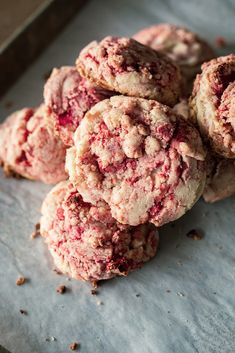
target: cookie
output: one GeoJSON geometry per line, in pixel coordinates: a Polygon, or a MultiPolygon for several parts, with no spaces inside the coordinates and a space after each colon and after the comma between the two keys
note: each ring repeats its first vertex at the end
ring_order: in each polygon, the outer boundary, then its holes
{"type": "Polygon", "coordinates": [[[81,120],[89,109],[94,105],[100,101],[111,96],[113,93],[96,86],[81,77],[75,67],[69,66],[65,66],[58,69],[57,68],[53,69],[52,73],[45,85],[44,90],[44,97],[45,103],[50,112],[48,116],[49,120],[48,122],[53,128],[55,132],[67,146],[71,146],[73,143],[73,135],[81,120]]]}
{"type": "Polygon", "coordinates": [[[86,47],[82,50],[76,62],[77,68],[81,76],[86,78],[107,89],[112,90],[125,95],[153,99],[155,99],[162,103],[172,106],[177,102],[180,91],[180,84],[181,78],[179,69],[172,61],[162,54],[148,47],[143,45],[132,39],[113,37],[106,37],[100,42],[93,41],[86,47]]]}
{"type": "Polygon", "coordinates": [[[71,181],[75,185],[85,201],[95,204],[101,200],[107,201],[111,209],[112,216],[121,223],[135,226],[147,222],[151,222],[158,226],[176,219],[183,215],[194,204],[201,194],[205,184],[205,169],[204,162],[205,154],[198,131],[181,117],[176,115],[172,109],[155,101],[137,98],[120,96],[114,96],[95,105],[84,117],[74,136],[75,146],[67,150],[66,165],[71,181]]]}
{"type": "Polygon", "coordinates": [[[139,42],[152,48],[166,55],[176,63],[180,67],[182,74],[185,79],[187,87],[186,89],[190,90],[190,87],[194,78],[195,78],[196,74],[200,72],[201,64],[215,57],[214,51],[207,42],[200,38],[196,33],[192,32],[186,28],[169,24],[164,23],[155,25],[141,30],[132,37],[139,42]]]}
{"type": "Polygon", "coordinates": [[[35,180],[40,180],[47,184],[56,183],[69,177],[65,171],[65,156],[66,150],[64,145],[59,139],[55,137],[51,129],[46,126],[46,118],[47,112],[45,106],[41,105],[38,109],[25,108],[14,113],[0,126],[0,161],[6,171],[18,174],[23,177],[35,180]]]}
{"type": "Polygon", "coordinates": [[[83,201],[80,195],[69,182],[61,182],[48,194],[42,206],[41,233],[44,238],[53,257],[55,264],[60,271],[74,278],[92,281],[108,279],[118,275],[127,275],[129,272],[138,268],[145,262],[151,259],[156,253],[159,240],[158,233],[155,227],[151,225],[145,225],[137,227],[124,226],[115,221],[112,217],[108,205],[102,201],[97,207],[83,201]]]}
{"type": "Polygon", "coordinates": [[[195,81],[192,95],[190,101],[190,108],[192,117],[197,123],[205,141],[208,141],[211,149],[222,157],[227,158],[235,158],[235,125],[234,121],[235,113],[235,55],[231,54],[231,55],[226,56],[211,60],[211,61],[202,65],[202,72],[195,81]]]}

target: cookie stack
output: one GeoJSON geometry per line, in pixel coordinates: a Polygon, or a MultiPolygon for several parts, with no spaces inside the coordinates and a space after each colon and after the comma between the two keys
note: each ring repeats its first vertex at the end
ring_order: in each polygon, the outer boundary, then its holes
{"type": "MultiPolygon", "coordinates": [[[[25,117],[17,119],[25,121],[21,130],[15,125],[14,118],[9,117],[0,130],[4,142],[0,146],[0,159],[4,165],[23,176],[48,182],[61,182],[53,188],[44,201],[42,206],[41,233],[45,240],[57,266],[61,271],[75,278],[93,281],[111,278],[117,275],[126,275],[153,257],[157,250],[159,241],[157,227],[177,219],[190,209],[202,194],[207,195],[212,180],[211,175],[215,163],[221,163],[212,155],[213,143],[207,141],[219,135],[211,130],[215,114],[217,120],[225,120],[221,135],[222,146],[213,149],[219,151],[226,149],[226,157],[233,158],[231,122],[234,106],[233,94],[234,66],[224,74],[217,86],[212,83],[212,89],[225,91],[213,94],[220,100],[220,109],[214,98],[210,98],[215,107],[208,108],[211,114],[208,122],[205,105],[211,92],[204,82],[204,71],[219,62],[227,62],[227,58],[218,59],[203,65],[203,71],[196,79],[190,105],[192,114],[189,114],[188,99],[196,73],[200,71],[200,65],[215,55],[209,45],[193,33],[184,28],[163,24],[144,29],[135,35],[135,39],[107,37],[100,42],[92,42],[82,50],[74,67],[65,66],[53,71],[45,86],[44,93],[44,103],[40,108],[41,115],[34,111],[27,116],[27,109],[14,114],[25,117]],[[17,147],[14,158],[10,159],[5,150],[13,151],[17,147]],[[47,132],[45,139],[41,138],[44,128],[47,132]],[[206,87],[209,93],[205,99],[206,87]],[[197,124],[203,137],[203,144],[197,124]],[[230,133],[224,133],[225,126],[230,133]],[[217,117],[217,109],[222,117],[217,117]],[[207,149],[211,151],[208,158],[207,149]]],[[[221,169],[220,180],[225,178],[221,169]]]]}

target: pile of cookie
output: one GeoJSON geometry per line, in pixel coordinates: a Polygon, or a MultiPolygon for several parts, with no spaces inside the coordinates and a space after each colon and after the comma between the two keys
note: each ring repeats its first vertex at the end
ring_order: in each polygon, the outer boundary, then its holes
{"type": "Polygon", "coordinates": [[[235,58],[234,54],[214,59],[215,55],[209,44],[187,29],[167,24],[160,24],[140,31],[131,38],[107,37],[99,42],[93,41],[81,51],[74,67],[65,66],[54,70],[44,86],[44,103],[36,109],[26,108],[12,114],[0,127],[0,160],[6,173],[17,175],[47,183],[58,183],[45,198],[42,207],[41,232],[59,270],[75,278],[93,281],[111,278],[117,275],[126,275],[153,257],[157,251],[159,240],[157,228],[180,217],[192,207],[202,194],[207,203],[219,200],[235,192],[235,58]]]}

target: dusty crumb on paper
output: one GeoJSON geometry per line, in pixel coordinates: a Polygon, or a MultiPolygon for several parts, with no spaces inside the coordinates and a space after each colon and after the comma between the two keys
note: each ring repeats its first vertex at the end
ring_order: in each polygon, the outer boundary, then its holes
{"type": "Polygon", "coordinates": [[[20,309],[20,313],[23,315],[27,315],[28,313],[26,310],[22,309],[20,309]]]}
{"type": "Polygon", "coordinates": [[[27,281],[25,277],[21,276],[17,278],[16,283],[17,286],[21,286],[21,285],[25,284],[26,280],[27,281]]]}
{"type": "Polygon", "coordinates": [[[56,290],[58,292],[56,293],[63,294],[67,291],[67,287],[65,285],[62,285],[58,286],[56,290]]]}
{"type": "Polygon", "coordinates": [[[58,275],[62,275],[62,272],[55,268],[52,270],[58,275]]]}
{"type": "Polygon", "coordinates": [[[136,293],[136,297],[140,297],[140,294],[138,293],[136,293]]]}
{"type": "Polygon", "coordinates": [[[177,295],[181,297],[185,297],[185,294],[181,292],[177,292],[177,295]]]}
{"type": "Polygon", "coordinates": [[[105,304],[101,301],[97,301],[97,305],[100,306],[100,305],[104,305],[105,304]]]}
{"type": "Polygon", "coordinates": [[[217,47],[221,48],[226,46],[227,43],[224,37],[220,36],[217,36],[215,39],[215,43],[217,47]]]}
{"type": "Polygon", "coordinates": [[[31,234],[31,239],[34,239],[40,236],[41,235],[40,232],[40,223],[36,223],[35,225],[35,229],[31,234]]]}
{"type": "Polygon", "coordinates": [[[166,291],[167,293],[171,293],[171,290],[167,289],[166,291]]]}
{"type": "Polygon", "coordinates": [[[47,342],[52,342],[57,341],[56,337],[52,336],[48,337],[44,340],[47,342]]]}
{"type": "Polygon", "coordinates": [[[98,291],[95,289],[91,289],[91,294],[94,295],[98,295],[98,291]]]}
{"type": "Polygon", "coordinates": [[[199,240],[203,239],[203,235],[202,234],[199,230],[195,229],[190,230],[186,235],[189,238],[193,240],[199,240]]]}
{"type": "Polygon", "coordinates": [[[74,351],[78,350],[79,346],[80,345],[76,342],[74,342],[69,345],[70,350],[74,351]]]}

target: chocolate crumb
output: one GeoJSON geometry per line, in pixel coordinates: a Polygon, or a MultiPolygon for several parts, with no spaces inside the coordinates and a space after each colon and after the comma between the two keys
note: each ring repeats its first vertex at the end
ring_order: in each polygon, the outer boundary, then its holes
{"type": "Polygon", "coordinates": [[[28,314],[26,310],[20,309],[20,313],[23,315],[27,315],[28,314]]]}
{"type": "Polygon", "coordinates": [[[63,294],[66,292],[67,288],[65,285],[60,285],[62,286],[57,287],[56,291],[58,292],[56,293],[63,294]]]}
{"type": "Polygon", "coordinates": [[[78,349],[79,345],[77,342],[74,342],[69,345],[70,350],[75,351],[78,349]]]}
{"type": "Polygon", "coordinates": [[[97,295],[98,293],[99,292],[95,289],[91,289],[91,294],[93,295],[97,295]]]}
{"type": "Polygon", "coordinates": [[[218,36],[217,38],[216,36],[215,42],[216,46],[220,48],[225,47],[226,45],[226,41],[224,37],[220,36],[218,36]]]}
{"type": "Polygon", "coordinates": [[[167,288],[166,292],[169,293],[172,291],[168,289],[167,288]]]}
{"type": "Polygon", "coordinates": [[[40,223],[39,222],[35,224],[35,230],[38,231],[40,230],[40,223]]]}
{"type": "Polygon", "coordinates": [[[203,236],[198,230],[194,229],[193,229],[186,234],[187,237],[192,239],[193,240],[200,240],[204,237],[203,236]]]}
{"type": "Polygon", "coordinates": [[[140,294],[138,293],[136,293],[136,297],[140,297],[140,294]]]}
{"type": "Polygon", "coordinates": [[[20,286],[24,284],[25,284],[26,280],[26,278],[22,276],[18,277],[16,281],[16,285],[20,286]]]}

